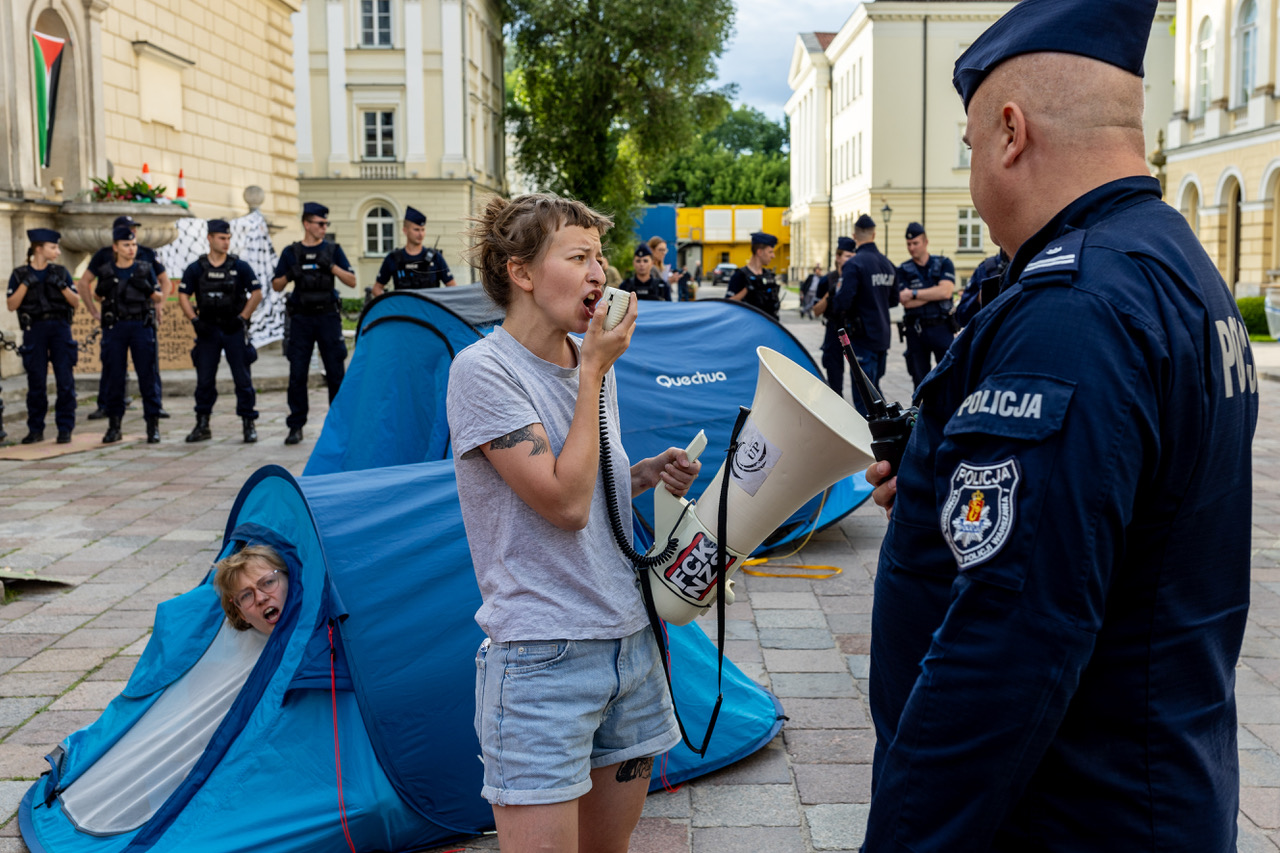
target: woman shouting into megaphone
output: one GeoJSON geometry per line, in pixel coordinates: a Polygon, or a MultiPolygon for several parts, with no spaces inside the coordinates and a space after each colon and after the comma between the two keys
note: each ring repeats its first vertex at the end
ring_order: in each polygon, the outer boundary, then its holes
{"type": "Polygon", "coordinates": [[[701,467],[677,447],[629,466],[620,438],[613,363],[627,350],[638,312],[634,298],[619,323],[607,330],[601,240],[613,222],[580,202],[542,194],[492,200],[474,225],[469,260],[481,273],[484,289],[507,314],[499,329],[459,353],[450,370],[447,405],[462,512],[483,603],[475,618],[488,637],[477,652],[476,727],[485,768],[482,795],[492,803],[503,853],[530,851],[626,851],[648,788],[653,758],[681,741],[660,660],[633,569],[613,535],[605,506],[609,478],[601,476],[601,442],[607,440],[625,530],[631,530],[630,498],[663,482],[674,494],[685,494],[701,467]]]}

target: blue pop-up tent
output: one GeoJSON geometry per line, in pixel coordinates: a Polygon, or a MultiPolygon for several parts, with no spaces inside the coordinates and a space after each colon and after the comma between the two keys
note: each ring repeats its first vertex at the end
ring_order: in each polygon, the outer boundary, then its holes
{"type": "MultiPolygon", "coordinates": [[[[474,654],[483,637],[472,616],[480,604],[457,499],[451,460],[296,479],[280,467],[263,468],[246,483],[229,516],[222,555],[248,543],[269,543],[283,555],[289,568],[289,595],[275,630],[244,663],[249,673],[184,765],[169,745],[153,743],[172,720],[163,703],[185,698],[218,674],[209,667],[229,631],[210,580],[159,607],[153,634],[125,690],[94,724],[68,737],[50,757],[51,771],[30,788],[19,810],[20,829],[32,853],[142,853],[146,851],[338,851],[347,849],[341,814],[356,850],[406,851],[487,830],[492,824],[491,808],[479,795],[482,773],[473,726],[474,654]],[[338,787],[335,741],[339,744],[343,784],[338,787]]],[[[729,664],[725,672],[725,704],[705,760],[680,746],[655,767],[673,784],[721,767],[765,745],[781,727],[781,711],[774,698],[729,664]]],[[[702,653],[707,640],[696,625],[670,631],[677,698],[693,737],[704,731],[715,691],[715,660],[702,653]]]]}
{"type": "MultiPolygon", "coordinates": [[[[444,399],[449,363],[456,352],[488,333],[503,316],[477,286],[421,291],[392,291],[372,301],[361,316],[353,360],[304,472],[308,475],[357,470],[450,457],[444,399]]],[[[701,428],[708,434],[708,449],[702,460],[708,475],[695,483],[690,497],[697,497],[721,462],[739,407],[752,404],[758,373],[757,346],[768,346],[821,377],[818,366],[803,345],[781,325],[745,303],[718,300],[676,303],[642,302],[630,348],[616,364],[623,443],[632,460],[653,456],[671,446],[686,446],[701,428]]],[[[843,479],[805,505],[765,541],[760,551],[778,548],[841,519],[869,496],[870,488],[861,475],[843,479]]],[[[647,495],[633,507],[639,541],[651,541],[652,501],[647,495]]]]}

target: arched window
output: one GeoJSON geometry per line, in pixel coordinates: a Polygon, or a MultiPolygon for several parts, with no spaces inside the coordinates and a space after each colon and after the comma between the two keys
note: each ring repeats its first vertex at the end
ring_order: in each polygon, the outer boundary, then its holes
{"type": "Polygon", "coordinates": [[[1242,0],[1237,17],[1237,43],[1238,51],[1237,94],[1238,104],[1243,105],[1247,103],[1253,92],[1256,81],[1257,47],[1258,32],[1257,23],[1257,7],[1256,0],[1242,0]]]}
{"type": "Polygon", "coordinates": [[[1181,212],[1195,234],[1199,236],[1200,230],[1199,211],[1200,205],[1199,192],[1195,184],[1189,184],[1186,188],[1182,199],[1181,212]]]}
{"type": "Polygon", "coordinates": [[[370,209],[365,215],[364,219],[365,241],[365,254],[373,256],[384,256],[390,253],[395,247],[395,232],[396,218],[390,210],[381,206],[377,206],[370,209]]]}
{"type": "Polygon", "coordinates": [[[1206,17],[1201,24],[1197,41],[1195,71],[1196,75],[1195,104],[1195,114],[1202,117],[1208,110],[1210,99],[1210,78],[1213,29],[1210,19],[1206,17]]]}

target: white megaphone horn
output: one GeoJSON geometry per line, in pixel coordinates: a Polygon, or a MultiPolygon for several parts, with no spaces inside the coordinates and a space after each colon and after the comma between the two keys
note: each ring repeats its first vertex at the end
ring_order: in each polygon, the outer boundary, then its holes
{"type": "MultiPolygon", "coordinates": [[[[739,435],[735,455],[722,466],[691,511],[685,511],[691,503],[660,488],[655,490],[655,543],[649,554],[661,553],[673,537],[679,542],[673,557],[649,570],[657,615],[671,624],[686,625],[716,602],[716,539],[723,477],[729,476],[724,544],[727,555],[727,579],[774,530],[816,494],[874,462],[871,450],[872,437],[865,419],[822,380],[778,352],[763,346],[756,348],[761,367],[750,414],[739,435]]],[[[733,602],[732,582],[726,581],[726,605],[733,602]]]]}

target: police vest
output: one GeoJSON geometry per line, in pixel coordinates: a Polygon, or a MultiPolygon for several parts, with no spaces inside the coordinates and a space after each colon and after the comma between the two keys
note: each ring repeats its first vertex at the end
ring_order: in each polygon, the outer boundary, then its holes
{"type": "Polygon", "coordinates": [[[23,329],[29,328],[32,323],[45,320],[59,320],[70,322],[74,314],[74,309],[61,294],[58,283],[66,280],[67,272],[64,267],[56,264],[48,264],[43,281],[29,264],[17,269],[17,279],[28,287],[18,310],[20,323],[23,329]]]}
{"type": "Polygon", "coordinates": [[[151,296],[156,292],[150,283],[152,267],[147,262],[135,260],[128,278],[121,282],[113,262],[105,264],[96,272],[99,282],[94,291],[103,301],[103,322],[106,327],[118,320],[144,320],[154,316],[154,303],[151,296]]]}
{"type": "Polygon", "coordinates": [[[411,261],[406,249],[400,248],[391,253],[391,259],[395,266],[395,272],[392,279],[396,289],[412,290],[438,287],[442,285],[439,274],[435,267],[436,250],[426,248],[417,259],[411,261]]]}
{"type": "MultiPolygon", "coordinates": [[[[905,261],[898,267],[906,284],[904,289],[924,289],[939,284],[943,273],[943,256],[931,255],[924,269],[924,276],[921,275],[920,268],[911,260],[905,261]]],[[[905,309],[904,316],[913,320],[928,319],[943,319],[951,314],[952,304],[950,300],[930,301],[922,306],[905,309]]]]}
{"type": "Polygon", "coordinates": [[[776,316],[780,308],[780,290],[773,272],[767,269],[758,275],[752,274],[747,267],[742,267],[747,282],[745,302],[776,316]]]}
{"type": "Polygon", "coordinates": [[[666,301],[667,291],[667,285],[655,274],[651,274],[647,282],[640,282],[634,275],[621,282],[620,289],[630,292],[634,292],[639,300],[658,301],[666,301]]]}
{"type": "Polygon", "coordinates": [[[295,285],[291,303],[297,308],[307,313],[323,313],[334,307],[334,275],[332,271],[334,260],[334,245],[327,240],[315,246],[304,246],[300,241],[291,245],[293,261],[291,272],[295,285]]]}
{"type": "Polygon", "coordinates": [[[238,256],[229,253],[221,267],[213,267],[206,254],[200,256],[197,261],[200,266],[200,277],[196,284],[196,303],[200,319],[210,322],[219,323],[227,322],[244,310],[247,300],[237,266],[238,256]]]}

